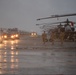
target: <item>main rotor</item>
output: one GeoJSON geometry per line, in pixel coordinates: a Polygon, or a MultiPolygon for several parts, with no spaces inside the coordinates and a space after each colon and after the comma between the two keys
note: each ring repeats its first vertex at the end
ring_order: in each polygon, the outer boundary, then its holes
{"type": "Polygon", "coordinates": [[[56,18],[63,17],[72,16],[76,16],[76,13],[71,13],[73,14],[69,14],[57,15],[51,15],[50,17],[38,18],[37,21],[40,20],[47,19],[56,18]]]}

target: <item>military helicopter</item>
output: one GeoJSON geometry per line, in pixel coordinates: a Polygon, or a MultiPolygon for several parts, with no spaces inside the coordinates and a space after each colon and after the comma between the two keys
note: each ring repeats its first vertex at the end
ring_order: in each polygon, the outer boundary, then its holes
{"type": "Polygon", "coordinates": [[[54,30],[57,36],[59,36],[60,32],[64,31],[65,33],[65,40],[69,39],[67,40],[73,40],[73,42],[76,38],[76,32],[74,26],[75,23],[76,25],[76,22],[70,21],[67,19],[66,21],[60,22],[48,23],[36,24],[37,26],[42,25],[43,25],[43,27],[47,26],[45,27],[49,26],[49,31],[48,29],[49,33],[53,26],[57,27],[54,29],[54,30]]]}
{"type": "MultiPolygon", "coordinates": [[[[76,32],[74,26],[75,28],[74,24],[76,24],[76,22],[69,21],[68,18],[66,21],[60,22],[56,22],[47,24],[47,23],[40,24],[36,24],[37,26],[42,25],[46,25],[59,24],[57,26],[59,31],[60,28],[60,32],[63,31],[65,32],[65,39],[67,39],[71,40],[72,38],[73,41],[76,40],[76,32]],[[63,24],[63,25],[62,26],[62,24],[63,24]]],[[[52,15],[49,17],[42,18],[38,18],[37,21],[46,19],[57,18],[58,19],[60,17],[75,16],[76,16],[76,13],[71,13],[73,14],[69,14],[57,15],[52,15]]]]}
{"type": "Polygon", "coordinates": [[[36,24],[37,26],[41,25],[46,26],[56,26],[60,28],[61,27],[62,27],[66,28],[67,26],[71,27],[69,29],[73,31],[75,30],[74,25],[75,23],[76,25],[76,22],[70,21],[67,19],[66,21],[60,22],[48,23],[36,24]]]}
{"type": "MultiPolygon", "coordinates": [[[[76,22],[69,21],[68,19],[65,21],[61,22],[49,23],[50,24],[45,23],[41,24],[36,24],[37,26],[40,25],[46,25],[59,24],[60,23],[60,25],[57,26],[61,27],[62,25],[61,24],[63,23],[67,23],[63,26],[66,27],[67,27],[67,24],[70,30],[70,26],[73,32],[75,30],[74,25],[75,23],[76,25],[76,22]]],[[[37,19],[37,21],[40,20],[48,19],[55,18],[63,17],[72,16],[76,16],[76,13],[71,13],[73,14],[69,14],[57,15],[52,15],[49,17],[41,18],[37,19]]]]}

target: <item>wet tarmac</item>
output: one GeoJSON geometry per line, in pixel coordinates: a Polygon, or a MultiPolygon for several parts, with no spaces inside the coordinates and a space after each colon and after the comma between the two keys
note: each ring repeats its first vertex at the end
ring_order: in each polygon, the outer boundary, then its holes
{"type": "Polygon", "coordinates": [[[17,40],[11,41],[10,39],[8,43],[8,41],[4,41],[4,43],[0,45],[0,74],[3,75],[1,74],[6,75],[37,75],[35,74],[42,75],[76,75],[76,42],[64,42],[64,44],[62,47],[59,42],[56,42],[55,45],[52,46],[50,42],[45,44],[44,46],[41,41],[36,41],[36,39],[32,39],[31,41],[24,39],[19,39],[21,40],[17,40]]]}

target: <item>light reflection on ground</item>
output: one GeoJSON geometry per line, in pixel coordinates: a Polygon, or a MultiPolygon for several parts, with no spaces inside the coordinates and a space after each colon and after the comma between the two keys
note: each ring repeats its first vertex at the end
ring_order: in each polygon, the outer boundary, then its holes
{"type": "MultiPolygon", "coordinates": [[[[14,69],[18,69],[18,61],[19,63],[18,58],[18,52],[19,51],[15,50],[15,44],[19,43],[18,42],[17,40],[8,40],[10,41],[7,40],[3,41],[2,45],[1,43],[0,45],[0,74],[13,74],[14,72],[13,68],[14,69]]],[[[16,70],[16,75],[18,73],[16,70]]]]}
{"type": "Polygon", "coordinates": [[[17,75],[21,74],[19,75],[26,74],[40,74],[38,73],[43,74],[76,74],[76,66],[75,68],[76,64],[76,50],[74,49],[70,49],[70,51],[67,47],[67,49],[60,48],[60,49],[56,47],[57,48],[52,47],[55,49],[50,48],[52,49],[49,48],[48,50],[46,47],[48,46],[44,47],[41,45],[42,46],[38,47],[37,48],[43,47],[43,49],[44,50],[36,50],[35,51],[36,47],[35,49],[31,47],[31,49],[29,46],[29,50],[23,48],[27,45],[19,44],[18,45],[19,41],[18,40],[16,41],[14,40],[10,42],[11,41],[7,41],[7,43],[6,44],[6,40],[4,44],[1,44],[0,49],[0,74],[19,74],[17,75]],[[20,49],[18,49],[15,47],[20,47],[20,49]],[[45,51],[44,48],[46,48],[45,51]]]}

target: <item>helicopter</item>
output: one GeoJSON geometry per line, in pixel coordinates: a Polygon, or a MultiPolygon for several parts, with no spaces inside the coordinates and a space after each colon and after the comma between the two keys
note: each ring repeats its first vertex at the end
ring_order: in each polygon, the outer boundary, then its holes
{"type": "MultiPolygon", "coordinates": [[[[73,25],[76,24],[76,22],[69,21],[68,18],[66,21],[60,22],[56,22],[47,24],[47,23],[40,24],[36,24],[37,26],[42,25],[46,25],[59,24],[57,25],[57,29],[56,34],[58,30],[59,31],[61,32],[62,31],[66,32],[65,33],[65,39],[74,40],[72,41],[76,40],[76,33],[75,28],[76,26],[73,25]],[[62,25],[63,24],[65,25],[62,25]],[[67,31],[67,29],[68,29],[68,30],[67,31]]],[[[76,13],[71,13],[73,14],[69,14],[55,15],[51,15],[50,17],[38,18],[37,21],[46,19],[57,18],[58,19],[60,17],[75,16],[76,16],[76,13]]]]}
{"type": "Polygon", "coordinates": [[[62,27],[66,28],[68,25],[70,28],[70,30],[74,31],[75,29],[74,24],[76,24],[76,22],[70,21],[69,21],[67,17],[67,20],[62,22],[60,22],[48,23],[36,24],[37,26],[41,25],[46,26],[51,26],[49,25],[54,26],[58,26],[59,28],[62,27]],[[63,24],[65,25],[62,25],[63,24]]]}
{"type": "Polygon", "coordinates": [[[76,33],[75,29],[74,24],[76,24],[76,22],[70,21],[67,19],[66,21],[60,22],[48,23],[36,24],[37,26],[42,25],[43,25],[43,29],[45,26],[50,28],[48,30],[50,34],[50,30],[51,31],[53,26],[55,26],[55,28],[53,29],[55,32],[57,36],[58,37],[61,31],[62,33],[62,31],[65,32],[65,36],[64,39],[67,40],[67,39],[70,40],[74,41],[76,38],[76,33]]]}

